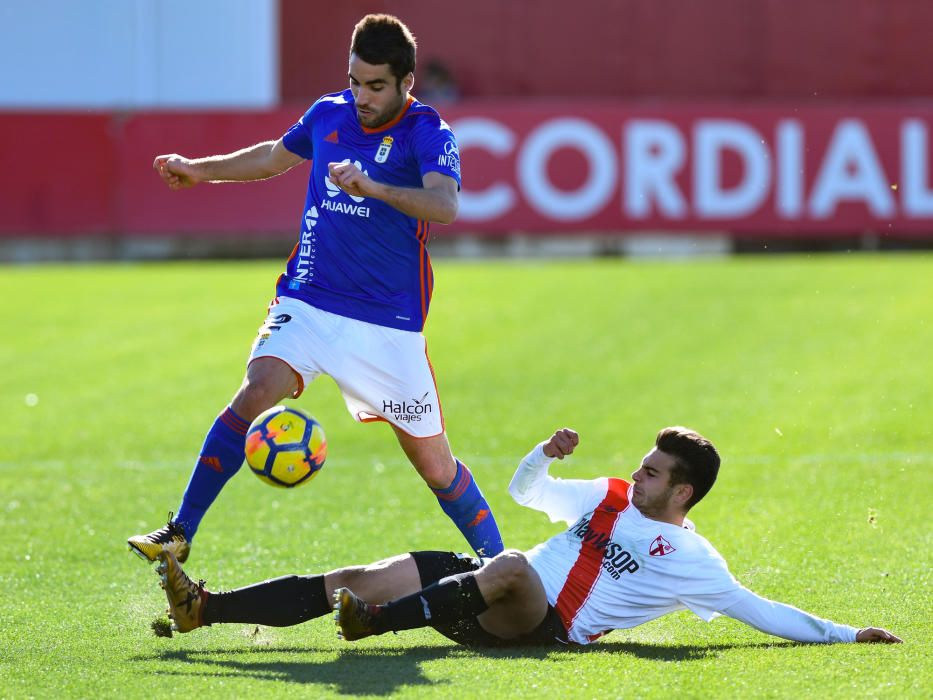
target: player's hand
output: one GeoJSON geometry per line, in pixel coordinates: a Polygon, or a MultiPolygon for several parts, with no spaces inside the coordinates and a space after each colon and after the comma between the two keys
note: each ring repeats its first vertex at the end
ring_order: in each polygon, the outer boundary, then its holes
{"type": "Polygon", "coordinates": [[[543,446],[543,451],[546,456],[552,458],[562,459],[566,456],[572,454],[575,448],[579,443],[579,436],[574,430],[567,428],[557,430],[554,434],[543,446]]]}
{"type": "Polygon", "coordinates": [[[153,167],[165,183],[173,190],[191,187],[200,182],[189,159],[177,154],[158,155],[153,162],[153,167]]]}
{"type": "Polygon", "coordinates": [[[358,197],[371,197],[374,193],[374,181],[352,163],[344,163],[330,162],[328,168],[330,181],[350,195],[358,197]]]}
{"type": "Polygon", "coordinates": [[[856,642],[863,643],[885,643],[890,644],[903,642],[904,641],[890,632],[881,628],[868,627],[859,630],[856,636],[856,642]]]}

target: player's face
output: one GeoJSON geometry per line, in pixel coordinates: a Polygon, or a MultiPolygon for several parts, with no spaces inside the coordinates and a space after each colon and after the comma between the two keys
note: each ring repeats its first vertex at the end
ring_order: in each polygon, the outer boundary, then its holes
{"type": "Polygon", "coordinates": [[[367,63],[352,53],[349,64],[349,75],[351,91],[354,97],[359,124],[367,128],[377,128],[391,121],[400,113],[408,98],[408,93],[413,83],[413,77],[409,75],[401,81],[401,85],[397,87],[397,78],[392,74],[388,64],[375,65],[367,63]]]}
{"type": "Polygon", "coordinates": [[[634,483],[632,494],[632,503],[645,515],[650,517],[666,513],[669,508],[674,489],[670,482],[671,472],[675,465],[675,459],[670,455],[655,448],[643,458],[640,468],[631,475],[634,483]]]}

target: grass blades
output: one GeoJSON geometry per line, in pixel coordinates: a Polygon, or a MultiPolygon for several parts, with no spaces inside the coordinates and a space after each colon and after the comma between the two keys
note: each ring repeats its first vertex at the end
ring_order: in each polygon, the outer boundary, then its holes
{"type": "MultiPolygon", "coordinates": [[[[933,499],[933,258],[927,255],[855,255],[747,257],[691,262],[441,262],[426,334],[452,446],[473,471],[495,511],[508,546],[528,548],[557,531],[545,516],[511,503],[505,488],[520,457],[557,427],[572,426],[582,434],[578,453],[552,471],[581,478],[630,474],[663,425],[688,424],[714,440],[725,459],[718,484],[690,516],[724,556],[740,581],[757,592],[842,623],[885,626],[906,640],[902,646],[806,646],[771,638],[727,618],[708,624],[685,612],[613,634],[588,649],[472,652],[426,629],[349,643],[338,641],[330,618],[284,629],[230,624],[159,639],[149,627],[166,605],[154,569],[126,551],[126,537],[158,527],[178,503],[205,432],[238,385],[280,263],[144,264],[0,268],[0,372],[0,697],[303,697],[602,697],[608,693],[641,697],[928,697],[931,678],[933,499]]],[[[354,424],[335,385],[324,377],[295,402],[318,417],[328,433],[329,460],[309,487],[286,492],[265,486],[244,470],[232,480],[203,523],[186,569],[222,590],[289,573],[318,572],[414,549],[466,549],[465,543],[403,457],[387,426],[354,424]]]]}

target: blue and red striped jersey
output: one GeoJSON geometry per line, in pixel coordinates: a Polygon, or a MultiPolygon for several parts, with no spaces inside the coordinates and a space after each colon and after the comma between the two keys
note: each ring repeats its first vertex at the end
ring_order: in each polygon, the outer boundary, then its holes
{"type": "Polygon", "coordinates": [[[328,180],[329,162],[352,162],[374,180],[399,187],[422,187],[422,177],[433,170],[460,181],[459,151],[452,131],[434,109],[411,98],[398,118],[378,129],[366,129],[359,124],[351,90],[322,96],[282,137],[286,149],[312,161],[307,194],[301,220],[299,239],[277,284],[277,295],[297,298],[322,310],[374,324],[419,332],[426,321],[433,285],[433,273],[427,247],[430,223],[413,218],[377,199],[350,196],[328,180]]]}

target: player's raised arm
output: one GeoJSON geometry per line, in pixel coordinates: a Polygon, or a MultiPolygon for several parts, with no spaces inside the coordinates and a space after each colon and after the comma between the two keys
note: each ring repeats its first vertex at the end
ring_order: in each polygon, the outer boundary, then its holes
{"type": "Polygon", "coordinates": [[[331,181],[352,196],[372,197],[383,201],[409,216],[423,220],[445,224],[452,223],[456,218],[459,206],[459,192],[457,182],[452,178],[437,172],[428,172],[422,177],[423,188],[397,187],[378,182],[361,172],[353,163],[329,163],[329,175],[331,181]]]}
{"type": "Polygon", "coordinates": [[[555,481],[548,473],[548,468],[553,459],[563,457],[570,454],[579,442],[579,436],[575,431],[566,428],[556,431],[552,437],[536,446],[520,463],[508,487],[509,493],[518,504],[540,509],[539,503],[548,485],[555,481]]]}
{"type": "Polygon", "coordinates": [[[179,189],[191,187],[201,182],[253,181],[270,178],[283,173],[303,161],[302,157],[287,150],[280,139],[260,143],[229,154],[192,159],[176,154],[157,155],[153,163],[154,168],[166,184],[172,189],[179,189]]]}
{"type": "Polygon", "coordinates": [[[548,467],[554,460],[571,454],[579,443],[579,436],[575,431],[565,428],[559,430],[549,439],[537,445],[520,463],[509,486],[509,493],[518,504],[545,512],[553,522],[563,521],[571,523],[606,496],[607,479],[584,480],[576,479],[556,479],[548,474],[548,467]]]}

